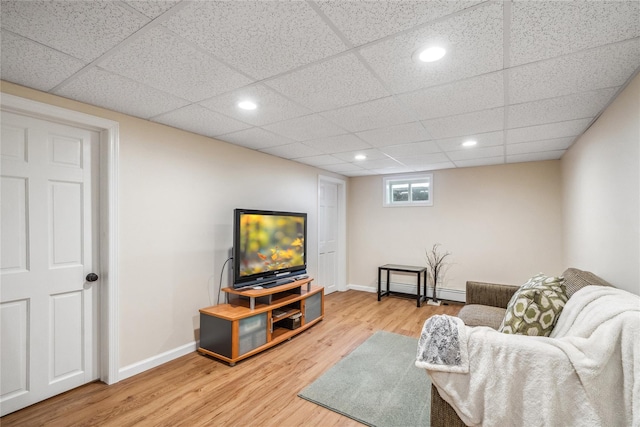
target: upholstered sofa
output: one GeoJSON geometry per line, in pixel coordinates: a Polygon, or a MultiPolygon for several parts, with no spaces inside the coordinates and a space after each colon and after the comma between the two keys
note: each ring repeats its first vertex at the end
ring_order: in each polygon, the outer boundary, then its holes
{"type": "MultiPolygon", "coordinates": [[[[467,326],[488,326],[497,330],[505,316],[507,305],[519,286],[467,281],[466,286],[466,304],[461,310],[458,315],[467,326]]],[[[444,400],[440,396],[435,386],[431,386],[431,427],[450,427],[465,426],[453,408],[444,400]]],[[[592,285],[607,286],[613,286],[592,273],[569,267],[563,274],[567,297],[571,298],[574,293],[586,286],[592,285]]]]}

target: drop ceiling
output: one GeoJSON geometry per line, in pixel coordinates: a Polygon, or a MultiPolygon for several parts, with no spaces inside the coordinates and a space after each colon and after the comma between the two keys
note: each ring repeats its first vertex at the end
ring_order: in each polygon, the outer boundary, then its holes
{"type": "Polygon", "coordinates": [[[3,80],[139,117],[348,176],[385,174],[558,159],[638,72],[640,64],[640,1],[631,1],[281,1],[1,1],[1,76],[3,80]],[[434,43],[446,48],[447,54],[438,62],[420,64],[412,59],[417,49],[434,43]],[[251,98],[259,107],[251,111],[238,109],[237,102],[251,98]],[[478,142],[471,148],[461,146],[469,138],[478,142]],[[355,160],[355,154],[366,154],[366,160],[355,160]]]}

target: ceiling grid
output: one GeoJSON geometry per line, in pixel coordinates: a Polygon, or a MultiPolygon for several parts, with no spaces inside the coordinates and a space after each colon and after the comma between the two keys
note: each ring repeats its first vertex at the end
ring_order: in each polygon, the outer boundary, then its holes
{"type": "Polygon", "coordinates": [[[364,2],[319,0],[302,2],[149,0],[113,1],[66,0],[42,1],[1,0],[1,76],[3,80],[222,140],[233,144],[349,176],[418,172],[440,169],[559,159],[640,70],[640,1],[549,1],[417,0],[364,2]],[[446,54],[440,61],[424,63],[414,60],[419,48],[434,45],[446,48],[446,54]],[[252,100],[258,108],[249,111],[238,109],[238,102],[252,100]],[[468,140],[477,141],[473,147],[462,146],[468,140]]]}

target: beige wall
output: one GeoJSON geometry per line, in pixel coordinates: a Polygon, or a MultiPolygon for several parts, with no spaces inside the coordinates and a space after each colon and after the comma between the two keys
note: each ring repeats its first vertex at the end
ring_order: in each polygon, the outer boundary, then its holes
{"type": "MultiPolygon", "coordinates": [[[[435,243],[441,243],[443,249],[452,253],[452,263],[443,287],[463,290],[467,280],[520,284],[535,273],[562,274],[562,262],[560,160],[495,166],[434,171],[434,205],[430,207],[382,207],[382,176],[350,178],[348,209],[349,285],[359,287],[376,287],[377,267],[387,263],[417,265],[425,265],[425,250],[435,243]]],[[[404,283],[401,277],[395,281],[404,283]]]]}
{"type": "Polygon", "coordinates": [[[636,77],[592,126],[571,148],[562,159],[564,257],[566,264],[594,272],[619,287],[640,295],[640,158],[639,154],[640,140],[640,75],[636,77]]]}
{"type": "Polygon", "coordinates": [[[308,247],[310,276],[317,276],[317,196],[318,174],[333,175],[328,172],[147,121],[2,82],[3,92],[120,122],[120,284],[119,288],[120,368],[193,342],[196,338],[199,321],[198,309],[211,305],[215,299],[222,267],[232,245],[233,208],[239,207],[308,212],[308,247]]]}
{"type": "MultiPolygon", "coordinates": [[[[638,293],[639,272],[639,123],[640,82],[638,77],[567,154],[564,160],[434,171],[434,207],[382,208],[382,176],[350,178],[348,192],[348,228],[349,284],[374,290],[378,266],[386,263],[425,264],[424,250],[439,242],[454,256],[443,287],[463,290],[466,279],[518,284],[537,272],[560,274],[569,265],[591,270],[619,286],[638,293]]],[[[120,122],[120,364],[121,368],[194,341],[198,324],[198,309],[210,303],[232,240],[232,210],[236,207],[270,208],[309,212],[310,275],[317,275],[317,176],[327,172],[132,117],[2,82],[1,91],[120,122]]]]}

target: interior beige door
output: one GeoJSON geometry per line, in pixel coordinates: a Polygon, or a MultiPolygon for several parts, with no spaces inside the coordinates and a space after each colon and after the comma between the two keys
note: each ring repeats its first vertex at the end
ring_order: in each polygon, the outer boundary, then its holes
{"type": "Polygon", "coordinates": [[[1,205],[0,364],[0,402],[1,416],[98,378],[98,281],[87,280],[88,274],[98,272],[98,133],[3,111],[1,143],[1,205]]]}
{"type": "Polygon", "coordinates": [[[320,285],[325,287],[325,293],[328,294],[337,290],[338,274],[338,245],[337,241],[338,235],[338,185],[331,182],[321,181],[319,188],[319,274],[317,282],[320,285]]]}

